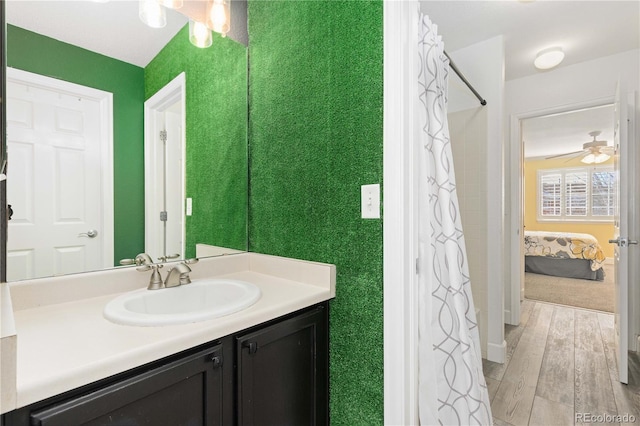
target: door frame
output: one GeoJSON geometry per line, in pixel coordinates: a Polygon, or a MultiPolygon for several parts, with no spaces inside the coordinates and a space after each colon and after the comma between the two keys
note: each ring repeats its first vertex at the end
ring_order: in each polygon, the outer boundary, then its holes
{"type": "Polygon", "coordinates": [[[509,250],[510,280],[506,281],[510,287],[510,300],[505,317],[505,323],[512,325],[518,325],[520,321],[520,306],[521,300],[524,296],[524,241],[520,233],[524,224],[523,197],[524,171],[524,150],[522,136],[522,121],[528,119],[554,114],[564,113],[572,111],[600,106],[614,103],[616,95],[612,94],[611,96],[580,102],[544,108],[510,115],[510,173],[511,219],[509,236],[511,250],[509,250]]]}
{"type": "Polygon", "coordinates": [[[163,112],[170,106],[179,101],[181,102],[181,138],[182,142],[181,151],[182,162],[181,167],[181,192],[180,196],[183,201],[182,208],[181,251],[180,255],[184,258],[185,254],[186,236],[185,198],[186,172],[186,74],[182,72],[148,99],[144,104],[144,153],[145,175],[145,251],[149,251],[148,247],[157,247],[160,243],[160,238],[154,231],[153,220],[148,220],[150,216],[156,214],[153,210],[153,200],[162,190],[158,183],[153,180],[153,172],[158,165],[153,151],[154,143],[157,137],[155,133],[157,113],[163,112]]]}
{"type": "Polygon", "coordinates": [[[112,268],[114,264],[114,187],[113,182],[114,178],[113,141],[113,93],[105,91],[14,68],[7,67],[6,81],[56,91],[67,95],[82,97],[98,103],[101,127],[100,132],[101,178],[101,196],[102,204],[101,215],[102,251],[101,260],[102,268],[112,268]]]}
{"type": "Polygon", "coordinates": [[[418,424],[418,321],[416,260],[417,256],[417,188],[414,177],[418,158],[414,154],[419,128],[415,123],[418,105],[418,83],[415,72],[418,66],[415,48],[418,43],[418,9],[416,1],[392,2],[385,1],[383,5],[384,50],[383,115],[383,178],[384,186],[383,209],[384,213],[383,236],[383,252],[384,416],[384,424],[418,424]]]}

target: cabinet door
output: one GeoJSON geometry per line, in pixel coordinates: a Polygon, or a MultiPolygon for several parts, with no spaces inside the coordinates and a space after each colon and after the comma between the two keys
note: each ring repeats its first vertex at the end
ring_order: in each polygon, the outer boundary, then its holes
{"type": "Polygon", "coordinates": [[[324,425],[328,423],[328,310],[325,305],[320,305],[313,310],[237,338],[236,349],[238,355],[237,364],[238,386],[238,424],[243,425],[324,425]]]}
{"type": "Polygon", "coordinates": [[[173,361],[141,374],[87,394],[36,412],[31,413],[31,425],[51,426],[56,425],[203,425],[223,425],[223,391],[222,344],[173,361]]]}

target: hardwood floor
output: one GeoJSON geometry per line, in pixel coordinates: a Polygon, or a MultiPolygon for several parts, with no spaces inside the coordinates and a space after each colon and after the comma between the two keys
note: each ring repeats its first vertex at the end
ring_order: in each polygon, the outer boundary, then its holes
{"type": "Polygon", "coordinates": [[[640,425],[640,361],[635,353],[630,358],[629,385],[619,384],[614,342],[614,320],[612,314],[544,303],[525,299],[521,311],[521,323],[518,327],[506,325],[507,358],[504,365],[483,360],[484,373],[488,386],[495,425],[576,425],[587,424],[640,425]]]}

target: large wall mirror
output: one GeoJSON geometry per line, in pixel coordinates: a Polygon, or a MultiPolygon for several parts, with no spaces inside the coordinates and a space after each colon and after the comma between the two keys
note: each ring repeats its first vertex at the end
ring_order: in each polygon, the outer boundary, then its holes
{"type": "Polygon", "coordinates": [[[157,261],[247,251],[247,202],[248,196],[246,3],[232,6],[232,29],[227,38],[214,33],[212,46],[202,49],[190,44],[188,18],[179,12],[166,9],[167,25],[160,29],[149,28],[138,19],[139,1],[33,1],[7,0],[6,4],[6,101],[8,166],[7,199],[13,214],[8,226],[7,281],[12,281],[115,267],[145,251],[157,261]]]}

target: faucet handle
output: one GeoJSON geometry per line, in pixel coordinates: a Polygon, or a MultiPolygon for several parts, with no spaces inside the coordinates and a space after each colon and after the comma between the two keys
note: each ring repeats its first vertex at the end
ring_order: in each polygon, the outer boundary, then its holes
{"type": "Polygon", "coordinates": [[[148,254],[144,253],[141,253],[136,256],[135,260],[137,265],[150,265],[154,264],[152,259],[148,254]]]}
{"type": "Polygon", "coordinates": [[[163,266],[162,264],[158,265],[152,265],[149,267],[153,270],[147,290],[154,290],[164,288],[164,284],[161,275],[159,271],[163,266]]]}
{"type": "Polygon", "coordinates": [[[199,262],[199,259],[197,258],[193,258],[189,259],[185,259],[184,262],[186,264],[195,264],[199,262]]]}
{"type": "Polygon", "coordinates": [[[153,264],[153,262],[151,258],[148,254],[144,253],[140,253],[133,259],[122,259],[119,261],[120,265],[147,265],[153,264]]]}
{"type": "Polygon", "coordinates": [[[170,259],[175,259],[180,257],[180,254],[176,253],[171,255],[166,255],[158,257],[158,260],[162,262],[165,262],[170,259]]]}

